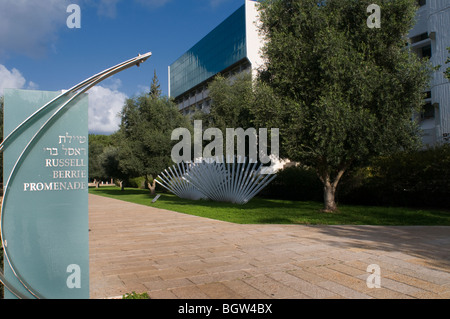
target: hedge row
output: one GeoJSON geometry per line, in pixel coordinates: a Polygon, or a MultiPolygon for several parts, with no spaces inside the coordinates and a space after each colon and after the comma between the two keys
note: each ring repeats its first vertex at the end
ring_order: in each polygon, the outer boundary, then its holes
{"type": "Polygon", "coordinates": [[[450,145],[446,145],[414,152],[402,152],[389,157],[384,157],[376,159],[371,166],[357,171],[344,181],[340,197],[341,201],[357,204],[380,205],[394,205],[418,207],[437,207],[450,209],[450,145]]]}
{"type": "Polygon", "coordinates": [[[288,200],[309,201],[322,201],[323,197],[323,188],[322,184],[314,170],[301,167],[291,166],[279,171],[276,178],[265,188],[261,192],[259,196],[263,197],[288,200]]]}
{"type": "MultiPolygon", "coordinates": [[[[415,152],[401,152],[389,157],[381,157],[374,160],[370,166],[356,169],[347,173],[338,186],[337,199],[339,203],[366,205],[393,206],[426,207],[450,208],[450,144],[415,152]]],[[[279,172],[277,178],[262,192],[260,196],[284,199],[323,201],[323,187],[313,170],[300,167],[289,167],[279,172]]]]}

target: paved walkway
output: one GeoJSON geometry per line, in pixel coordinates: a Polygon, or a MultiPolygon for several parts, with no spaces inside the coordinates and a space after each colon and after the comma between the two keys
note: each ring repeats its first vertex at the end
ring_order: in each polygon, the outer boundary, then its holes
{"type": "Polygon", "coordinates": [[[148,292],[151,298],[181,298],[185,299],[214,298],[253,298],[257,299],[284,298],[450,298],[450,227],[315,226],[293,225],[239,225],[182,214],[119,201],[89,194],[90,206],[90,268],[91,298],[106,298],[119,296],[131,292],[148,292]],[[381,272],[381,288],[368,288],[367,279],[370,274],[366,268],[372,264],[378,264],[381,272]]]}

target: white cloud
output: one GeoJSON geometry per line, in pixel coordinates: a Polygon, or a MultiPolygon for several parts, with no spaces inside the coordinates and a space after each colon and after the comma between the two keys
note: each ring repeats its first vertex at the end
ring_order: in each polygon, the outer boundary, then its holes
{"type": "Polygon", "coordinates": [[[100,0],[98,4],[97,13],[101,16],[103,16],[111,18],[115,18],[117,13],[117,3],[122,0],[100,0]]]}
{"type": "MultiPolygon", "coordinates": [[[[59,32],[67,27],[66,23],[69,13],[66,11],[69,4],[76,3],[80,4],[82,12],[90,7],[97,8],[97,15],[115,19],[118,13],[118,4],[129,5],[129,1],[119,0],[0,0],[0,58],[6,58],[10,55],[15,54],[20,54],[31,57],[40,57],[46,54],[50,50],[57,51],[55,44],[57,42],[59,32]]],[[[163,6],[173,0],[132,0],[146,8],[153,9],[163,6]]]]}
{"type": "Polygon", "coordinates": [[[37,1],[21,0],[0,0],[0,56],[14,53],[18,53],[33,57],[36,57],[45,54],[49,46],[57,40],[57,31],[61,28],[66,26],[67,13],[66,12],[67,7],[71,0],[41,0],[37,1]]]}
{"type": "Polygon", "coordinates": [[[172,0],[135,0],[137,3],[150,7],[154,8],[163,6],[167,3],[168,3],[172,0]]]}
{"type": "Polygon", "coordinates": [[[27,83],[26,79],[23,76],[20,71],[14,68],[12,70],[8,70],[5,66],[0,64],[0,96],[3,95],[3,88],[20,89],[37,89],[38,85],[31,81],[27,83]]]}
{"type": "Polygon", "coordinates": [[[37,84],[31,81],[29,81],[27,88],[27,89],[32,90],[36,90],[40,87],[37,84]]]}
{"type": "Polygon", "coordinates": [[[92,132],[104,134],[109,134],[115,132],[119,128],[120,120],[118,115],[121,111],[127,97],[125,94],[116,90],[101,86],[95,86],[88,91],[89,97],[89,131],[92,132]]]}
{"type": "Polygon", "coordinates": [[[114,91],[118,90],[122,85],[122,81],[119,79],[117,79],[113,77],[108,79],[103,82],[102,87],[110,89],[114,91]]]}
{"type": "Polygon", "coordinates": [[[139,95],[150,92],[150,86],[143,85],[139,85],[138,84],[137,89],[136,95],[139,95]]]}
{"type": "MultiPolygon", "coordinates": [[[[120,123],[120,119],[118,115],[121,111],[125,102],[128,97],[125,93],[118,91],[121,85],[121,80],[112,78],[105,82],[104,86],[94,86],[88,91],[89,97],[89,108],[88,112],[89,120],[89,131],[98,133],[109,134],[117,131],[120,123]]],[[[0,63],[0,96],[3,96],[3,88],[22,89],[29,89],[31,90],[38,89],[38,85],[31,81],[26,80],[19,70],[13,68],[10,70],[0,63]]]]}

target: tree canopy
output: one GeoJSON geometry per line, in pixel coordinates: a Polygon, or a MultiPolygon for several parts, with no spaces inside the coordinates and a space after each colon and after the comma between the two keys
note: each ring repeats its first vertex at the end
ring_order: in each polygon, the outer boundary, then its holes
{"type": "Polygon", "coordinates": [[[252,126],[254,118],[251,109],[254,102],[254,97],[252,83],[251,74],[247,73],[242,73],[231,79],[219,75],[212,81],[208,87],[210,96],[212,101],[211,109],[208,115],[210,126],[218,128],[225,132],[225,128],[247,128],[252,126]]]}
{"type": "MultiPolygon", "coordinates": [[[[255,99],[251,74],[247,73],[240,73],[231,78],[227,78],[221,75],[217,75],[208,85],[209,95],[211,99],[211,106],[209,112],[198,111],[193,115],[193,120],[201,120],[203,132],[209,128],[218,128],[224,135],[221,137],[226,138],[226,132],[227,128],[232,128],[236,129],[241,128],[245,130],[254,126],[254,117],[252,111],[253,104],[255,99]]],[[[222,142],[223,147],[222,152],[226,155],[226,143],[222,142]]],[[[204,148],[210,143],[207,139],[203,140],[204,148]]],[[[249,156],[248,151],[248,144],[246,144],[245,156],[249,156]]],[[[234,154],[237,154],[237,144],[234,144],[235,150],[234,154]]]]}
{"type": "Polygon", "coordinates": [[[145,94],[134,98],[128,99],[121,113],[121,123],[118,133],[118,157],[119,167],[123,174],[129,177],[135,177],[146,176],[148,180],[155,178],[162,171],[173,164],[171,157],[171,151],[176,142],[171,140],[171,134],[173,130],[179,127],[191,129],[191,125],[188,119],[181,114],[172,100],[164,96],[160,96],[160,91],[156,90],[153,94],[145,94]]]}
{"type": "Polygon", "coordinates": [[[356,1],[350,0],[319,2],[312,0],[267,0],[260,2],[259,9],[262,24],[261,29],[266,38],[263,54],[267,62],[260,74],[261,83],[259,90],[263,97],[254,111],[257,123],[280,128],[282,153],[291,159],[314,168],[324,186],[325,211],[336,211],[335,191],[342,176],[351,166],[367,162],[373,156],[392,153],[402,149],[418,147],[420,139],[418,125],[412,119],[414,111],[419,111],[423,103],[423,93],[428,82],[429,66],[406,48],[407,34],[413,25],[416,9],[415,0],[378,0],[382,14],[381,28],[369,28],[366,23],[368,17],[367,8],[373,1],[367,0],[356,1]]]}
{"type": "Polygon", "coordinates": [[[125,104],[120,114],[121,118],[121,123],[118,131],[109,136],[99,135],[89,135],[89,151],[90,155],[89,170],[90,179],[102,179],[113,178],[118,179],[120,184],[124,186],[123,182],[135,177],[145,177],[152,194],[155,188],[155,183],[154,179],[159,173],[173,164],[171,157],[171,151],[176,142],[171,140],[172,132],[176,128],[181,127],[192,130],[189,119],[181,114],[172,100],[163,95],[155,72],[152,82],[150,92],[126,100],[125,104]],[[153,178],[153,186],[149,183],[153,178]]]}
{"type": "Polygon", "coordinates": [[[157,77],[156,70],[154,70],[154,74],[150,88],[149,95],[152,97],[157,98],[161,97],[162,93],[162,91],[160,88],[160,86],[159,81],[157,77]]]}
{"type": "Polygon", "coordinates": [[[110,163],[105,163],[105,155],[104,153],[107,149],[112,148],[117,144],[116,138],[116,134],[110,135],[101,135],[89,134],[89,179],[98,181],[105,180],[111,178],[119,178],[115,171],[111,169],[110,163]]]}

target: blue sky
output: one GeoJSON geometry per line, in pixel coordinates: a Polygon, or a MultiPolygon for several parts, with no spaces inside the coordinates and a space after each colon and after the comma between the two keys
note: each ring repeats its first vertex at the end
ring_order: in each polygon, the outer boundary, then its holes
{"type": "Polygon", "coordinates": [[[90,76],[109,67],[135,56],[140,53],[152,52],[152,57],[139,67],[126,70],[90,90],[90,131],[100,133],[112,133],[117,127],[118,121],[117,114],[120,110],[125,98],[135,96],[149,89],[155,69],[164,94],[168,94],[168,66],[228,16],[243,4],[245,0],[192,0],[188,1],[172,0],[0,0],[0,96],[5,88],[37,89],[41,90],[56,91],[69,88],[90,76]],[[81,10],[81,28],[69,29],[66,23],[67,18],[72,14],[66,10],[70,4],[78,4],[81,10]]]}

